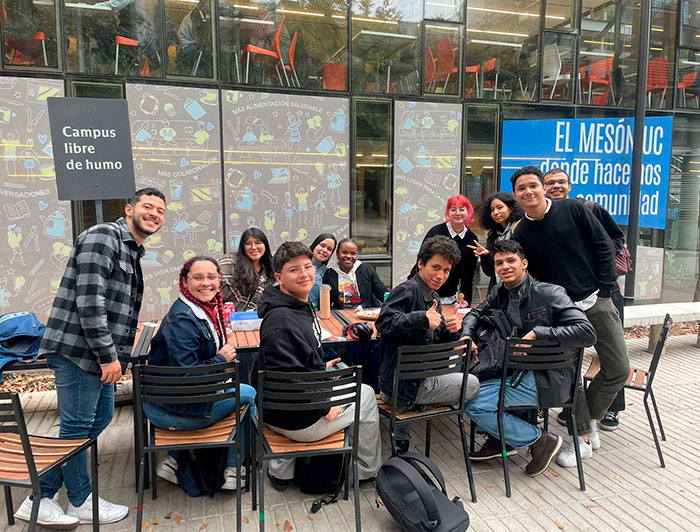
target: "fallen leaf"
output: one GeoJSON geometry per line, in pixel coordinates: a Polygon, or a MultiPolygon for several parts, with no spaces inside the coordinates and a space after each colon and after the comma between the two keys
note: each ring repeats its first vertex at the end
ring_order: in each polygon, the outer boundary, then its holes
{"type": "Polygon", "coordinates": [[[249,523],[249,519],[247,517],[243,516],[242,515],[241,520],[244,523],[249,523]]]}
{"type": "Polygon", "coordinates": [[[555,523],[559,529],[563,530],[564,529],[564,525],[560,524],[562,523],[556,522],[555,523]]]}
{"type": "Polygon", "coordinates": [[[622,482],[622,478],[620,476],[616,476],[615,480],[619,483],[621,484],[622,482]]]}
{"type": "Polygon", "coordinates": [[[489,488],[496,488],[497,486],[493,484],[487,484],[486,487],[489,488]]]}
{"type": "Polygon", "coordinates": [[[276,522],[276,526],[280,526],[281,524],[281,519],[278,518],[276,522]]]}
{"type": "Polygon", "coordinates": [[[551,468],[548,470],[551,476],[555,477],[559,477],[559,474],[558,474],[553,470],[551,468]]]}
{"type": "Polygon", "coordinates": [[[207,523],[206,521],[202,523],[199,528],[198,531],[201,531],[207,528],[208,526],[208,521],[207,523]]]}
{"type": "Polygon", "coordinates": [[[152,523],[154,525],[158,525],[159,523],[157,518],[155,517],[157,516],[153,516],[152,523]]]}
{"type": "Polygon", "coordinates": [[[590,509],[599,508],[601,508],[601,506],[596,504],[593,504],[585,506],[590,509]]]}
{"type": "Polygon", "coordinates": [[[291,524],[288,520],[285,520],[284,528],[283,528],[285,532],[290,532],[293,530],[293,526],[291,524]]]}
{"type": "Polygon", "coordinates": [[[175,522],[179,525],[180,524],[182,520],[182,516],[178,514],[175,514],[174,518],[175,522]]]}
{"type": "Polygon", "coordinates": [[[166,519],[170,519],[171,517],[172,512],[168,512],[164,517],[166,519]]]}
{"type": "Polygon", "coordinates": [[[312,515],[308,514],[307,516],[307,520],[308,519],[311,521],[315,520],[314,519],[314,517],[312,515]]]}
{"type": "Polygon", "coordinates": [[[142,526],[142,531],[146,530],[149,526],[150,524],[149,522],[145,522],[142,526]]]}

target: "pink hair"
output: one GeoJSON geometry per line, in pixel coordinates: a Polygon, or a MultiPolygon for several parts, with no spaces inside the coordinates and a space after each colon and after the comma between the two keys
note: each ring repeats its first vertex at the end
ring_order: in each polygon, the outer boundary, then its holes
{"type": "Polygon", "coordinates": [[[467,216],[465,222],[465,227],[468,227],[473,221],[473,215],[474,209],[468,198],[463,195],[455,195],[448,199],[445,211],[445,220],[448,221],[448,214],[451,208],[457,206],[464,206],[467,210],[467,216]]]}

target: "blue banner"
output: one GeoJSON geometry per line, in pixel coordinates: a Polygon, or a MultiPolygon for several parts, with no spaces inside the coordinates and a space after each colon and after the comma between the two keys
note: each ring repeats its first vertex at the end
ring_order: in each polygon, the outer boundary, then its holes
{"type": "MultiPolygon", "coordinates": [[[[503,125],[501,178],[501,191],[512,191],[510,177],[518,168],[529,165],[537,166],[545,173],[556,166],[569,173],[572,189],[569,197],[580,197],[597,202],[607,209],[619,225],[628,225],[630,183],[634,122],[634,118],[600,119],[527,120],[505,121],[503,125]]],[[[665,229],[670,163],[673,117],[646,117],[645,126],[639,227],[665,229]]]]}

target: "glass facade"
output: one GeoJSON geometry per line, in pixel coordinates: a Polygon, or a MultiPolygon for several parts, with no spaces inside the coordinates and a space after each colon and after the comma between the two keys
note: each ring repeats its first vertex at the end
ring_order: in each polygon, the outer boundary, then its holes
{"type": "MultiPolygon", "coordinates": [[[[242,93],[287,95],[292,99],[338,97],[345,101],[352,116],[335,115],[325,126],[326,112],[293,107],[276,117],[274,128],[250,111],[243,119],[232,110],[220,124],[228,148],[221,152],[226,183],[237,183],[231,157],[247,149],[246,137],[273,144],[272,162],[263,150],[260,164],[274,165],[301,152],[290,146],[305,141],[309,151],[331,149],[324,156],[348,157],[346,168],[335,162],[327,168],[316,167],[319,179],[349,181],[348,213],[328,198],[305,206],[319,217],[334,216],[359,243],[361,253],[389,275],[396,238],[405,238],[406,249],[422,236],[400,228],[394,216],[398,103],[403,102],[450,104],[462,111],[445,119],[452,125],[434,123],[407,110],[407,138],[427,151],[421,159],[427,168],[444,166],[443,153],[419,144],[443,125],[450,136],[458,127],[461,150],[454,173],[460,189],[475,205],[498,188],[500,131],[504,120],[631,116],[635,101],[640,29],[638,0],[108,0],[2,0],[2,85],[9,88],[15,78],[42,76],[61,81],[68,95],[92,97],[122,97],[128,84],[141,84],[136,108],[148,118],[162,111],[174,130],[179,116],[169,114],[181,107],[198,123],[178,134],[184,160],[196,160],[189,151],[214,152],[211,120],[200,115],[213,100],[180,95],[181,87],[214,92],[234,110],[242,93]],[[349,154],[343,155],[330,124],[348,123],[349,154]],[[283,148],[274,144],[280,134],[295,137],[283,148]]],[[[643,244],[666,248],[664,299],[689,299],[687,280],[697,275],[697,194],[694,150],[700,128],[700,0],[653,0],[645,103],[651,112],[675,115],[673,156],[666,229],[642,230],[643,244]]],[[[75,231],[104,216],[110,218],[111,204],[101,208],[87,203],[73,208],[75,231]]],[[[413,213],[430,212],[432,225],[442,214],[422,204],[419,194],[406,203],[413,213]]],[[[242,187],[230,200],[235,205],[264,200],[242,187]]],[[[0,127],[9,127],[15,107],[0,100],[0,127]]],[[[171,127],[158,123],[146,132],[156,138],[171,127]]],[[[234,224],[247,218],[226,218],[226,234],[235,234],[234,224]]],[[[312,191],[289,189],[291,201],[312,191]]],[[[438,182],[437,173],[426,172],[426,179],[438,182]]],[[[156,170],[147,178],[159,186],[156,170]]],[[[310,169],[300,164],[302,180],[310,169]]]]}

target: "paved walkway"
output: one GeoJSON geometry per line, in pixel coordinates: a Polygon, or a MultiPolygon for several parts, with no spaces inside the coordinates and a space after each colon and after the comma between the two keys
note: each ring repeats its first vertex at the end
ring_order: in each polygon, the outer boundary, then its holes
{"type": "MultiPolygon", "coordinates": [[[[669,337],[665,356],[660,364],[655,387],[668,441],[662,442],[667,468],[660,468],[639,392],[627,393],[627,409],[621,416],[621,428],[614,432],[601,432],[602,447],[593,458],[584,462],[588,490],[579,492],[576,470],[566,470],[554,464],[549,472],[534,478],[527,477],[522,470],[528,459],[523,453],[513,459],[511,468],[512,498],[505,497],[500,460],[487,464],[474,464],[478,503],[465,502],[474,531],[633,531],[700,530],[700,455],[697,442],[700,431],[700,351],[695,346],[695,335],[669,337]]],[[[188,498],[180,488],[160,480],[158,500],[154,501],[146,493],[144,520],[151,523],[143,532],[196,532],[206,524],[206,532],[235,531],[235,499],[230,493],[219,494],[214,498],[188,498]],[[182,516],[180,525],[174,521],[175,514],[182,516]]],[[[117,409],[114,421],[100,439],[100,496],[131,506],[131,515],[120,523],[101,527],[104,532],[134,531],[136,498],[133,475],[132,409],[128,406],[117,409]]],[[[293,487],[283,493],[275,492],[268,483],[266,489],[267,530],[283,530],[287,520],[296,531],[340,532],[354,529],[352,498],[324,508],[310,519],[306,516],[312,500],[293,487]]],[[[446,476],[450,496],[456,494],[468,501],[468,490],[458,434],[454,423],[434,423],[432,454],[446,476]]],[[[32,433],[55,435],[58,429],[58,419],[50,398],[36,394],[27,401],[29,427],[32,433]]],[[[386,509],[376,506],[374,483],[362,483],[362,524],[365,531],[398,531],[386,509]]],[[[642,368],[647,367],[650,355],[644,351],[647,340],[629,340],[632,364],[642,368]]],[[[257,515],[251,510],[250,496],[244,494],[244,530],[257,530],[257,515]]],[[[22,522],[8,528],[3,518],[1,530],[19,531],[25,528],[22,522]]],[[[422,449],[422,430],[416,426],[414,440],[422,449]]],[[[564,436],[564,429],[555,422],[553,412],[550,427],[564,436]]],[[[13,489],[15,507],[21,502],[25,494],[13,489]]],[[[387,429],[383,427],[384,453],[388,454],[387,429]]],[[[65,504],[65,495],[62,491],[61,502],[65,504]]]]}

